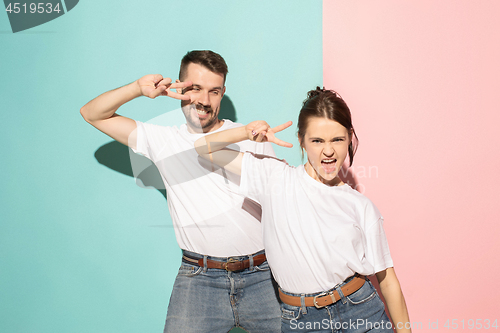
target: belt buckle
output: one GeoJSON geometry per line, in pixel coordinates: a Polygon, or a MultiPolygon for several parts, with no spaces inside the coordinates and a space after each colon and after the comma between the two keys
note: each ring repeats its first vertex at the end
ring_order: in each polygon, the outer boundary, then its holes
{"type": "Polygon", "coordinates": [[[317,304],[316,298],[319,297],[325,296],[329,293],[325,292],[322,292],[322,293],[313,297],[313,303],[315,307],[319,309],[323,307],[325,306],[321,306],[317,304]]]}
{"type": "Polygon", "coordinates": [[[231,270],[228,270],[228,264],[231,263],[240,261],[234,258],[227,258],[229,259],[225,262],[223,266],[225,270],[229,272],[231,270]]]}
{"type": "Polygon", "coordinates": [[[325,306],[330,304],[321,305],[318,305],[316,299],[318,297],[326,296],[328,295],[330,296],[332,300],[332,304],[336,302],[333,292],[334,291],[329,291],[331,292],[324,292],[318,295],[314,296],[313,301],[314,306],[319,309],[324,307],[325,306]]]}

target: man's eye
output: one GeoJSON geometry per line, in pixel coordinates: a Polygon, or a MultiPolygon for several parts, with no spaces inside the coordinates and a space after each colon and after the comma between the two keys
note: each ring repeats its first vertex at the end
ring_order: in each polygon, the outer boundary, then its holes
{"type": "Polygon", "coordinates": [[[219,95],[219,91],[212,91],[211,93],[216,96],[219,95]]]}

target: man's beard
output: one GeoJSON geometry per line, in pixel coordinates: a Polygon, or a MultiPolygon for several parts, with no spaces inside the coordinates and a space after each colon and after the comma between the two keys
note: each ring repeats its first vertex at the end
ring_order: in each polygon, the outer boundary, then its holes
{"type": "Polygon", "coordinates": [[[217,115],[212,108],[205,108],[201,106],[196,106],[192,104],[181,107],[187,122],[191,127],[199,129],[205,129],[211,127],[218,122],[217,115]],[[198,108],[205,111],[210,115],[208,118],[201,120],[197,117],[197,110],[198,108]]]}

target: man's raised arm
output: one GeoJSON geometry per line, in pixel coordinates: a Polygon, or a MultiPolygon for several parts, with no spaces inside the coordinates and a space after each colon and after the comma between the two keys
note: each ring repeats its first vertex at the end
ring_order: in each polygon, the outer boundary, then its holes
{"type": "Polygon", "coordinates": [[[146,96],[153,99],[161,95],[183,100],[190,100],[189,96],[180,94],[172,91],[170,89],[182,88],[190,86],[192,82],[187,82],[171,83],[171,78],[164,78],[159,74],[151,74],[143,77],[138,80],[119,88],[106,92],[90,101],[79,110],[85,120],[99,130],[121,143],[135,149],[137,141],[136,132],[136,125],[135,121],[129,118],[121,116],[115,113],[120,106],[140,96],[146,96]]]}

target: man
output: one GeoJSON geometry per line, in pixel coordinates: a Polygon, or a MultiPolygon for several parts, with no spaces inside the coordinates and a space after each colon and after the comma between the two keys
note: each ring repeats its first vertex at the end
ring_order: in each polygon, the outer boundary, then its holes
{"type": "MultiPolygon", "coordinates": [[[[179,78],[175,83],[159,75],[147,75],[132,83],[99,96],[82,107],[81,114],[87,122],[106,134],[152,160],[158,168],[166,187],[169,207],[178,244],[183,251],[182,264],[175,282],[167,313],[165,332],[227,332],[234,327],[241,327],[250,332],[280,332],[280,309],[263,249],[259,206],[249,199],[238,195],[239,177],[199,159],[194,149],[194,141],[206,133],[242,126],[231,121],[218,119],[221,100],[225,92],[226,64],[221,56],[211,51],[190,51],[182,59],[179,78]],[[139,96],[155,98],[161,95],[180,99],[186,123],[179,127],[166,127],[143,123],[119,115],[115,113],[120,106],[139,96]]],[[[239,145],[240,151],[251,151],[259,154],[274,155],[269,143],[264,144],[247,141],[239,145]]]]}

